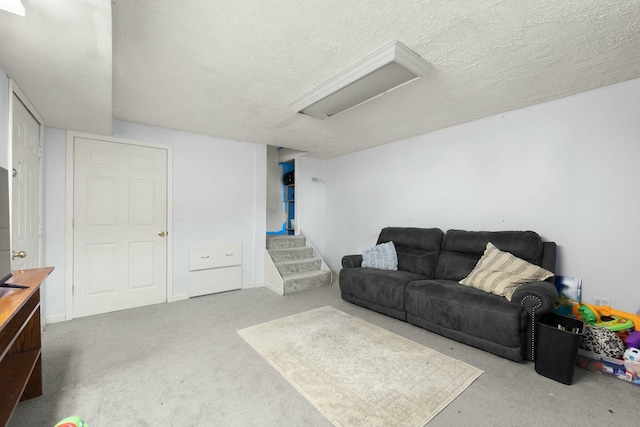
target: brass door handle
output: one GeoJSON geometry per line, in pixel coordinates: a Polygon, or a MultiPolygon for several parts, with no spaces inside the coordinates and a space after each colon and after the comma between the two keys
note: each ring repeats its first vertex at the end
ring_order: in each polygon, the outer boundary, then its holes
{"type": "Polygon", "coordinates": [[[164,231],[160,231],[159,233],[158,231],[158,235],[161,237],[164,237],[165,236],[165,232],[164,231]]]}
{"type": "Polygon", "coordinates": [[[22,251],[16,252],[17,251],[12,251],[12,260],[14,260],[16,258],[25,258],[27,255],[26,251],[22,251]]]}

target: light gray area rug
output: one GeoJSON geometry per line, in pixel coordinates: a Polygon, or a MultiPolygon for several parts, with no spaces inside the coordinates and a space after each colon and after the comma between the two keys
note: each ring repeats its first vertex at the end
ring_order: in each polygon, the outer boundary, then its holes
{"type": "Polygon", "coordinates": [[[423,426],[467,388],[483,371],[362,320],[330,307],[326,306],[240,330],[238,334],[265,359],[330,421],[337,426],[423,426]]]}

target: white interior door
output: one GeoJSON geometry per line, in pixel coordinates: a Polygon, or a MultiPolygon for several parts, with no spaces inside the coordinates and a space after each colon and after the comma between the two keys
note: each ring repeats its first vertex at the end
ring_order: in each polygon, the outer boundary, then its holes
{"type": "Polygon", "coordinates": [[[14,270],[40,267],[41,213],[40,195],[41,169],[40,123],[14,93],[12,105],[12,151],[12,200],[12,251],[13,255],[12,268],[14,270]]]}
{"type": "Polygon", "coordinates": [[[165,302],[167,297],[167,179],[168,151],[164,149],[75,136],[74,140],[73,219],[73,250],[74,262],[73,315],[78,317],[165,302]]]}

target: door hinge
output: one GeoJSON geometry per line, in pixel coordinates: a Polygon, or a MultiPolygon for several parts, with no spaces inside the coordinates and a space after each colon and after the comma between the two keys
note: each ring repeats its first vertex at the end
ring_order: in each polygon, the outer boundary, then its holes
{"type": "Polygon", "coordinates": [[[76,155],[75,150],[72,154],[72,161],[75,162],[76,160],[76,155]]]}
{"type": "Polygon", "coordinates": [[[75,228],[75,219],[73,218],[71,222],[71,227],[74,228],[75,228]]]}
{"type": "Polygon", "coordinates": [[[37,147],[39,148],[39,150],[38,157],[41,158],[42,156],[42,146],[37,147]]]}

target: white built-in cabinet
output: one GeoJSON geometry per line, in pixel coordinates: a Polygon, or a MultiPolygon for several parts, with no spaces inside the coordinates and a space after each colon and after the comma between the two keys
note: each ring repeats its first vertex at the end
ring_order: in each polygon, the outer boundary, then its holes
{"type": "Polygon", "coordinates": [[[219,244],[213,243],[193,245],[189,247],[189,258],[188,287],[189,297],[240,289],[242,285],[242,243],[219,244]]]}

